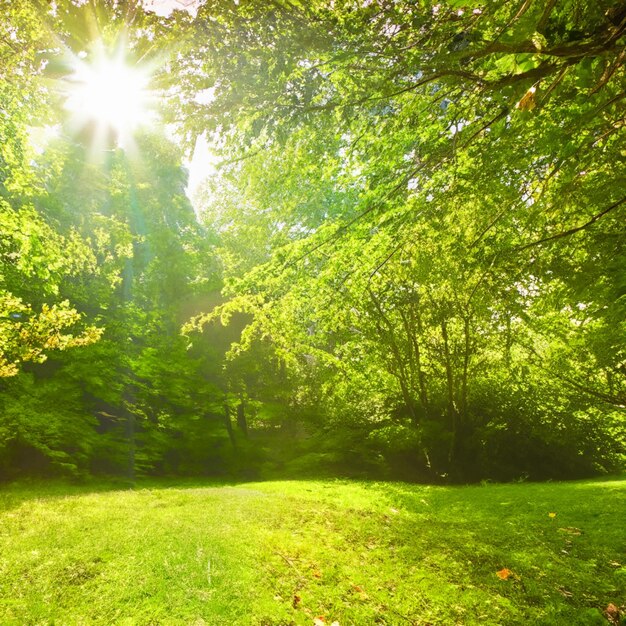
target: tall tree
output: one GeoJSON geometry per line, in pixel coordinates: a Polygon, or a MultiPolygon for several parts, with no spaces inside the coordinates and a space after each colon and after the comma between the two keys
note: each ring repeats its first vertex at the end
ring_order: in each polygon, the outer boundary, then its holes
{"type": "MultiPolygon", "coordinates": [[[[582,439],[569,442],[571,454],[593,464],[590,440],[602,431],[608,443],[622,424],[623,326],[609,332],[605,320],[616,320],[623,304],[614,289],[584,288],[591,265],[598,284],[622,284],[623,270],[609,259],[621,256],[626,193],[621,143],[626,15],[618,3],[556,2],[493,3],[476,8],[460,3],[344,3],[205,5],[190,30],[191,49],[177,60],[188,95],[184,122],[191,133],[214,132],[225,161],[205,195],[207,219],[219,228],[230,302],[222,309],[254,312],[251,334],[270,337],[296,369],[312,358],[333,373],[329,387],[351,395],[366,375],[375,379],[370,398],[382,394],[383,402],[370,407],[370,430],[389,422],[415,433],[416,465],[466,475],[482,446],[505,464],[501,431],[525,424],[528,442],[543,441],[544,472],[555,472],[547,457],[562,448],[549,434],[551,425],[567,423],[582,439]],[[595,420],[587,439],[576,425],[598,410],[608,418],[595,420]],[[506,396],[523,399],[513,412],[506,396]],[[210,88],[212,100],[191,97],[210,88]],[[560,391],[551,402],[549,383],[560,391]],[[596,373],[587,385],[589,366],[596,373]]],[[[542,470],[532,454],[509,471],[542,470]]],[[[607,445],[607,464],[614,462],[613,446],[607,445]]],[[[347,403],[332,393],[332,402],[347,403]]]]}

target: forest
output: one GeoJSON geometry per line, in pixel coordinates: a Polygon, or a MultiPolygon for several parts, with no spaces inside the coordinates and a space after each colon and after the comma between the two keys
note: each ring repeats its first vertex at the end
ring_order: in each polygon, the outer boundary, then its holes
{"type": "Polygon", "coordinates": [[[211,477],[241,480],[333,477],[442,483],[580,478],[622,471],[626,457],[626,10],[619,0],[320,0],[232,1],[0,0],[0,478],[55,477],[211,477]]]}
{"type": "Polygon", "coordinates": [[[626,5],[619,0],[0,0],[0,625],[19,626],[626,626],[626,5]]]}

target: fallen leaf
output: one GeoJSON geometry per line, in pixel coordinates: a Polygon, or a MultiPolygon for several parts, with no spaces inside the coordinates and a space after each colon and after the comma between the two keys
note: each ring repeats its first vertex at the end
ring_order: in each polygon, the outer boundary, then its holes
{"type": "Polygon", "coordinates": [[[556,512],[550,512],[549,511],[548,516],[553,519],[554,518],[558,515],[557,514],[556,512]]]}
{"type": "Polygon", "coordinates": [[[320,577],[321,579],[321,572],[317,570],[315,570],[312,572],[312,576],[319,579],[320,577]]]}
{"type": "Polygon", "coordinates": [[[559,587],[558,590],[564,597],[569,598],[573,596],[572,592],[569,591],[563,587],[559,587]]]}
{"type": "Polygon", "coordinates": [[[495,573],[501,580],[507,580],[513,575],[512,571],[506,568],[503,568],[495,573]]]}
{"type": "Polygon", "coordinates": [[[583,533],[580,529],[573,527],[564,527],[558,529],[559,531],[567,533],[571,535],[578,536],[579,536],[583,533]]]}
{"type": "Polygon", "coordinates": [[[293,599],[292,604],[294,609],[297,608],[301,601],[301,597],[299,595],[295,594],[293,597],[293,599]]]}
{"type": "Polygon", "coordinates": [[[359,599],[364,600],[370,599],[369,598],[369,597],[362,587],[358,585],[352,584],[352,587],[353,591],[359,594],[359,599]]]}
{"type": "Polygon", "coordinates": [[[618,625],[620,621],[620,610],[614,603],[609,603],[604,612],[604,614],[607,618],[611,624],[618,625]]]}
{"type": "Polygon", "coordinates": [[[621,567],[621,563],[620,563],[616,561],[610,561],[609,564],[610,565],[613,567],[617,567],[617,568],[621,567]]]}

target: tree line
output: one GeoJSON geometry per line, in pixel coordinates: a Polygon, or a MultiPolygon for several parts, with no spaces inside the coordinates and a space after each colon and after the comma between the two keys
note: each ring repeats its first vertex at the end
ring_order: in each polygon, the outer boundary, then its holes
{"type": "Polygon", "coordinates": [[[0,465],[7,476],[27,472],[269,475],[333,474],[433,480],[460,480],[571,477],[616,470],[624,462],[626,387],[626,255],[623,223],[626,194],[623,106],[626,14],[618,2],[557,1],[508,3],[351,1],[205,3],[195,16],[181,11],[162,18],[135,4],[65,2],[52,11],[46,4],[6,2],[1,45],[0,194],[0,465]],[[111,143],[94,158],[91,129],[71,132],[53,85],[64,74],[63,51],[84,49],[86,24],[93,19],[111,44],[124,31],[134,55],[164,58],[152,81],[162,96],[161,121],[177,128],[177,143],[155,130],[137,136],[137,158],[111,143]],[[221,161],[195,198],[197,216],[186,196],[183,157],[203,134],[221,161]],[[37,154],[28,133],[47,124],[59,125],[61,133],[37,154]]]}

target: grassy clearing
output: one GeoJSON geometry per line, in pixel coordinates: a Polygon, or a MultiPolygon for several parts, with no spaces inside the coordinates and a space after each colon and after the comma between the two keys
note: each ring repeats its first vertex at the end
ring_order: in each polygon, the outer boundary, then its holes
{"type": "Polygon", "coordinates": [[[601,612],[610,604],[626,606],[626,480],[612,480],[565,483],[438,487],[383,483],[293,481],[217,486],[146,484],[130,490],[49,485],[10,487],[0,491],[0,624],[48,624],[180,624],[244,626],[313,625],[315,617],[344,626],[419,624],[547,624],[588,625],[609,623],[601,612]],[[505,581],[496,574],[505,568],[511,572],[505,581]]]}

